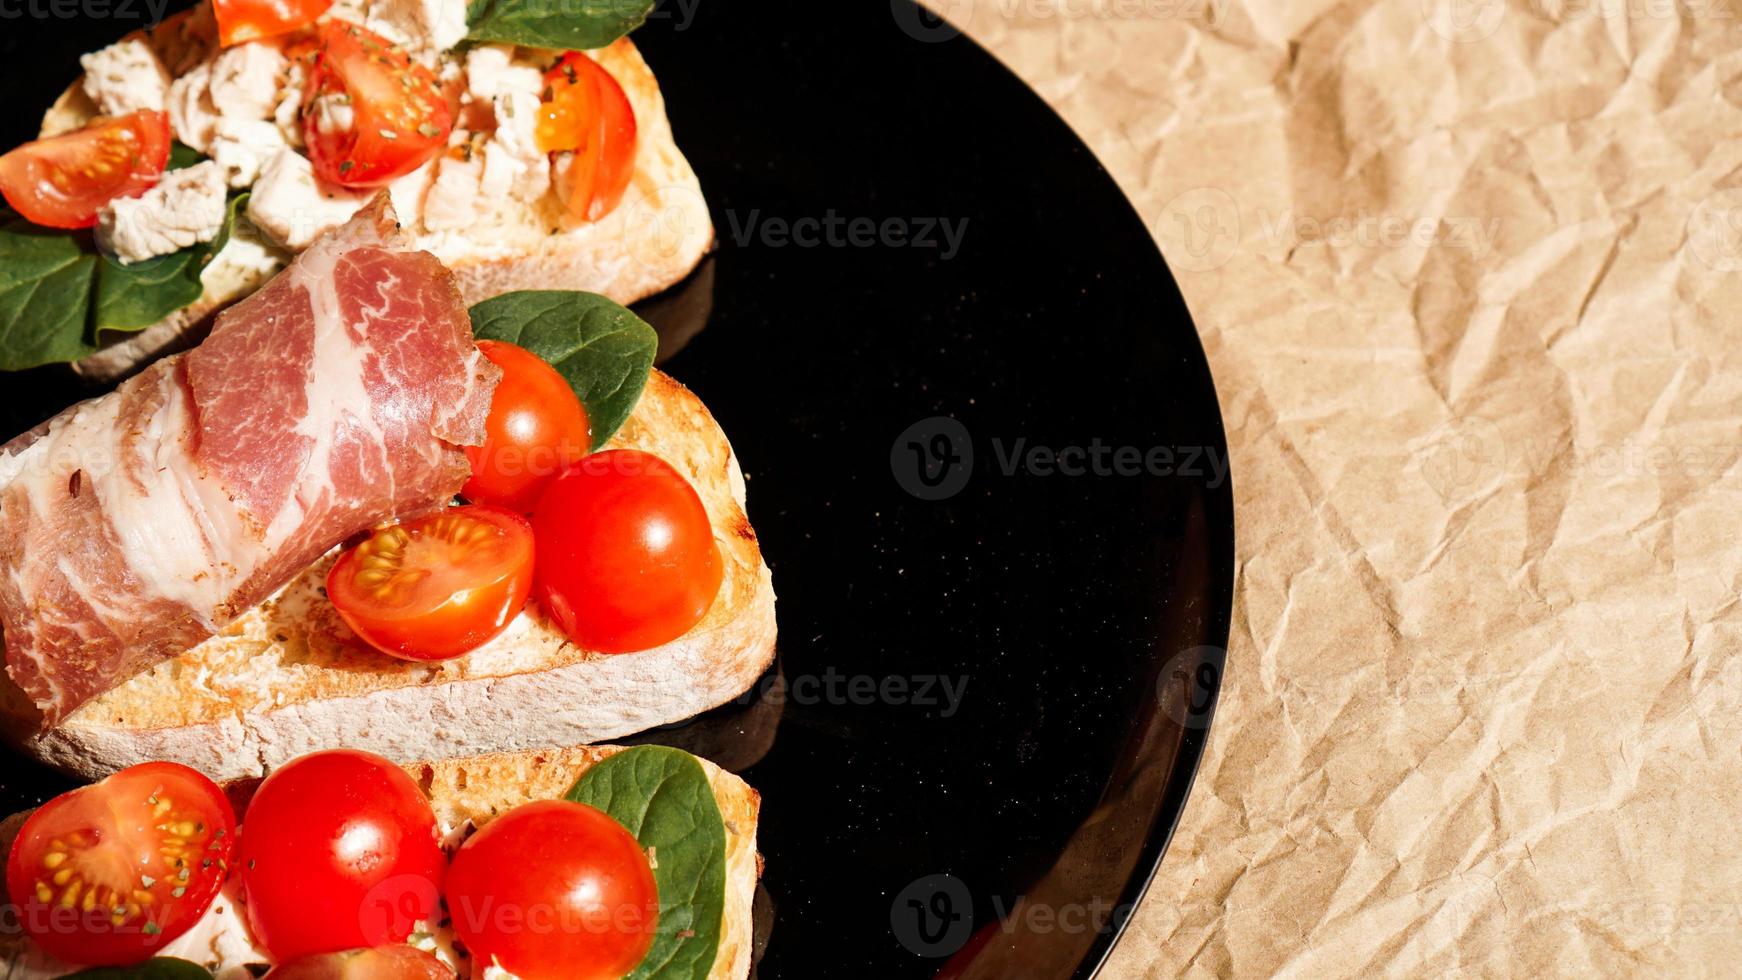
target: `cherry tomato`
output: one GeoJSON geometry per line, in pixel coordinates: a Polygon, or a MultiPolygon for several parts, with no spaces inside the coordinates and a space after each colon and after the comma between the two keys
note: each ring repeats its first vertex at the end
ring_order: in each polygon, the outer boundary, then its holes
{"type": "Polygon", "coordinates": [[[395,945],[333,953],[303,958],[277,967],[267,974],[268,980],[455,980],[455,972],[430,953],[407,945],[395,945]]]}
{"type": "Polygon", "coordinates": [[[487,340],[478,342],[479,349],[505,372],[493,398],[484,446],[466,448],[474,473],[460,493],[470,501],[496,504],[523,513],[531,511],[545,488],[566,466],[586,455],[590,445],[590,427],[582,404],[567,381],[545,360],[518,346],[503,342],[487,340]]]}
{"type": "Polygon", "coordinates": [[[481,829],[456,852],[445,893],[455,933],[481,967],[493,962],[522,980],[617,980],[644,959],[653,941],[659,910],[657,887],[646,856],[633,836],[610,816],[590,806],[566,801],[540,801],[520,806],[481,829]]]}
{"type": "Polygon", "coordinates": [[[84,228],[94,226],[101,208],[116,198],[136,196],[155,185],[166,168],[171,144],[170,124],[164,112],[140,110],[124,116],[98,118],[80,130],[23,144],[0,158],[0,193],[18,214],[37,225],[60,228],[84,228]]]}
{"type": "Polygon", "coordinates": [[[542,104],[534,138],[542,151],[574,154],[556,168],[558,190],[571,215],[584,220],[597,221],[617,206],[633,175],[638,139],[637,124],[632,107],[620,84],[609,72],[583,53],[568,52],[544,78],[551,96],[542,104]]]}
{"type": "Polygon", "coordinates": [[[199,922],[221,888],[236,837],[234,811],[219,787],[199,772],[178,764],[159,762],[129,767],[96,784],[58,796],[29,816],[12,846],[7,867],[7,887],[25,931],[48,953],[72,963],[112,966],[141,962],[199,922]]]}
{"type": "Polygon", "coordinates": [[[538,546],[535,587],[547,613],[573,641],[595,651],[617,653],[649,649],[678,638],[700,621],[714,600],[722,581],[722,563],[705,508],[693,487],[662,458],[637,450],[615,450],[594,454],[573,465],[549,485],[532,518],[538,546]]]}
{"type": "Polygon", "coordinates": [[[305,96],[302,126],[315,174],[330,183],[353,188],[381,187],[418,168],[444,148],[452,126],[452,110],[433,73],[393,43],[356,25],[332,19],[319,26],[320,48],[305,96]]]}
{"type": "Polygon", "coordinates": [[[426,517],[377,529],[369,538],[340,557],[328,575],[328,593],[338,612],[359,637],[380,651],[406,660],[427,661],[447,659],[467,653],[500,634],[523,608],[533,587],[534,539],[530,524],[521,515],[489,504],[446,509],[426,517]]]}
{"type": "Polygon", "coordinates": [[[404,942],[418,921],[435,922],[445,867],[435,816],[426,798],[409,776],[386,759],[359,751],[337,750],[304,755],[274,772],[261,784],[248,808],[237,858],[238,876],[252,934],[280,963],[312,955],[404,942]]]}
{"type": "Polygon", "coordinates": [[[217,21],[221,46],[227,47],[248,41],[271,37],[291,32],[313,24],[332,4],[332,0],[213,0],[213,10],[217,21]]]}

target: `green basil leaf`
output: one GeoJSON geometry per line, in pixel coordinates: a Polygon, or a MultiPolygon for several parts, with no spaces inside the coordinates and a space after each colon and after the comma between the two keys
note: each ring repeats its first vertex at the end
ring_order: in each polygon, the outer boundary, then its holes
{"type": "Polygon", "coordinates": [[[200,274],[227,242],[249,195],[241,193],[230,198],[225,221],[215,240],[127,266],[98,251],[90,232],[72,232],[36,226],[7,211],[0,216],[0,285],[0,372],[78,360],[101,349],[104,332],[139,332],[198,300],[204,292],[200,274]]]}
{"type": "Polygon", "coordinates": [[[92,324],[96,331],[137,331],[150,326],[198,300],[204,293],[201,275],[208,264],[227,243],[238,214],[245,205],[248,194],[239,194],[230,199],[225,221],[216,239],[177,252],[126,265],[104,255],[98,270],[92,324]]]}
{"type": "Polygon", "coordinates": [[[503,43],[567,50],[590,50],[604,47],[642,25],[656,4],[656,0],[568,0],[559,4],[547,0],[472,0],[468,8],[468,40],[503,43]]]}
{"type": "Polygon", "coordinates": [[[188,961],[174,958],[160,957],[127,967],[93,968],[64,976],[61,980],[213,980],[213,975],[204,968],[188,961]]]}
{"type": "Polygon", "coordinates": [[[651,371],[658,345],[657,332],[628,309],[598,294],[572,291],[525,291],[502,294],[471,307],[470,315],[476,338],[505,341],[525,348],[547,361],[569,382],[583,404],[592,428],[593,449],[599,448],[619,430],[637,404],[651,371]]]}
{"type": "Polygon", "coordinates": [[[694,756],[670,747],[648,745],[631,748],[603,760],[582,775],[566,798],[601,809],[627,828],[645,848],[654,849],[657,866],[653,872],[659,890],[660,911],[655,940],[645,960],[629,975],[629,980],[704,980],[712,969],[720,943],[725,904],[726,842],[724,823],[704,769],[694,756]]]}
{"type": "Polygon", "coordinates": [[[96,346],[88,341],[87,312],[98,260],[93,248],[84,247],[79,237],[14,219],[0,226],[0,370],[20,370],[50,363],[76,360],[93,352],[96,346]]]}
{"type": "Polygon", "coordinates": [[[166,170],[174,170],[183,169],[191,166],[206,159],[199,151],[177,140],[172,142],[166,170]]]}

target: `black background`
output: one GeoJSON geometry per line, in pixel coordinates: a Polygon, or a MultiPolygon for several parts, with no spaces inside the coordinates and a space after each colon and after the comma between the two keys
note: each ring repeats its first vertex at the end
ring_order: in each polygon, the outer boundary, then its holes
{"type": "MultiPolygon", "coordinates": [[[[729,434],[750,478],[750,511],[780,595],[781,664],[761,689],[786,681],[788,697],[750,697],[697,721],[643,737],[687,746],[740,771],[764,795],[760,847],[768,862],[758,902],[762,977],[932,977],[968,927],[946,930],[951,913],[983,933],[951,966],[981,977],[1087,975],[1110,947],[1122,914],[1141,893],[1175,823],[1201,751],[1228,631],[1233,533],[1230,485],[1209,474],[1072,476],[1002,472],[997,451],[1013,445],[1187,447],[1227,460],[1215,392],[1191,321],[1143,221],[1076,137],[1033,94],[978,47],[899,2],[698,2],[685,14],[669,2],[636,37],[661,80],[678,140],[701,176],[721,239],[718,254],[678,292],[643,307],[670,342],[665,368],[700,394],[729,434]],[[843,218],[947,220],[963,231],[958,255],[945,245],[799,246],[766,235],[785,220],[843,218]],[[891,464],[897,437],[917,423],[923,445],[945,415],[962,423],[976,459],[959,494],[931,502],[908,493],[917,476],[891,464]],[[948,677],[966,693],[958,707],[852,696],[847,677],[948,677]],[[946,937],[931,947],[917,939],[914,881],[953,875],[949,906],[921,897],[946,937]],[[1000,922],[998,913],[1023,893],[1061,917],[1086,909],[1088,927],[1000,922]]],[[[76,56],[143,24],[143,4],[125,17],[28,17],[30,0],[0,0],[0,41],[0,136],[7,147],[32,136],[42,110],[78,72],[76,56]]],[[[0,377],[0,438],[21,430],[88,392],[53,370],[0,377]]],[[[6,761],[0,806],[27,806],[63,784],[20,761],[6,761]]]]}

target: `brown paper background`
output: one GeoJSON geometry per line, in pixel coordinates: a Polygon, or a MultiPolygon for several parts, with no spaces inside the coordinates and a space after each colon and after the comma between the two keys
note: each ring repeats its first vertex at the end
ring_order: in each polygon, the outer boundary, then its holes
{"type": "Polygon", "coordinates": [[[1237,596],[1225,688],[1204,764],[1177,837],[1107,976],[1742,975],[1742,606],[1742,343],[1742,4],[1735,0],[1574,2],[1155,0],[932,0],[1035,87],[1082,135],[1150,222],[1197,323],[1218,385],[1231,448],[1238,520],[1237,596]]]}

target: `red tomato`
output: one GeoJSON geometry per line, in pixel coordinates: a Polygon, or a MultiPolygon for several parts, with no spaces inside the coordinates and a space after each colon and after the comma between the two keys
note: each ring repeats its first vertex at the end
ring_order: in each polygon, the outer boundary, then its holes
{"type": "Polygon", "coordinates": [[[213,0],[213,10],[217,21],[221,45],[227,47],[247,41],[285,34],[313,24],[332,4],[332,0],[213,0]]]}
{"type": "Polygon", "coordinates": [[[18,214],[37,225],[60,228],[85,228],[95,225],[100,209],[115,198],[136,196],[155,185],[166,168],[171,144],[170,124],[164,112],[140,110],[124,116],[97,118],[81,130],[29,142],[0,157],[0,193],[18,214]]]}
{"type": "Polygon", "coordinates": [[[347,22],[332,20],[319,26],[320,48],[305,97],[302,127],[315,173],[327,182],[353,188],[381,187],[421,166],[444,147],[452,127],[452,110],[431,71],[388,40],[347,22]],[[324,99],[349,109],[350,125],[335,124],[324,99]]]}
{"type": "Polygon", "coordinates": [[[547,613],[573,641],[595,651],[618,653],[649,649],[678,638],[699,622],[714,600],[722,581],[722,563],[706,510],[695,490],[676,470],[657,456],[636,450],[615,450],[591,455],[563,472],[547,489],[532,518],[538,545],[535,587],[547,613]]]}
{"type": "Polygon", "coordinates": [[[535,133],[538,147],[545,152],[572,152],[573,156],[556,167],[558,191],[573,217],[596,222],[617,206],[633,175],[638,138],[637,124],[631,104],[618,81],[594,60],[578,52],[569,52],[544,77],[551,96],[543,103],[535,133]]]}
{"type": "Polygon", "coordinates": [[[505,371],[493,397],[484,446],[466,448],[474,473],[460,493],[470,501],[496,504],[523,513],[531,511],[545,488],[566,466],[586,455],[590,445],[590,427],[582,404],[567,381],[543,359],[518,346],[503,342],[487,340],[478,342],[479,350],[505,371]]]}
{"type": "Polygon", "coordinates": [[[482,967],[493,961],[522,980],[617,980],[644,959],[653,941],[659,910],[657,887],[646,856],[633,836],[610,816],[590,806],[566,801],[542,801],[522,805],[479,830],[455,855],[445,894],[455,933],[482,967]]]}
{"type": "Polygon", "coordinates": [[[234,813],[223,792],[208,778],[186,766],[162,762],[132,766],[94,785],[65,793],[36,810],[25,822],[11,848],[6,883],[24,930],[48,953],[74,964],[125,965],[146,960],[201,919],[221,888],[236,835],[234,813]]]}
{"type": "Polygon", "coordinates": [[[275,968],[267,974],[268,980],[455,980],[455,972],[428,952],[406,945],[394,945],[326,954],[301,959],[275,968]]]}
{"type": "Polygon", "coordinates": [[[435,922],[445,866],[435,817],[426,798],[409,776],[386,759],[359,751],[339,750],[304,755],[274,772],[260,785],[247,810],[237,861],[239,879],[252,934],[280,962],[313,955],[404,942],[418,921],[435,922]]]}
{"type": "Polygon", "coordinates": [[[521,515],[488,504],[446,509],[426,517],[377,529],[362,543],[341,556],[328,575],[328,594],[341,616],[363,640],[383,652],[406,660],[429,661],[458,657],[499,635],[523,608],[533,587],[534,539],[530,524],[521,515]]]}

